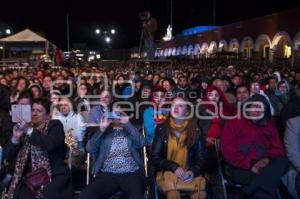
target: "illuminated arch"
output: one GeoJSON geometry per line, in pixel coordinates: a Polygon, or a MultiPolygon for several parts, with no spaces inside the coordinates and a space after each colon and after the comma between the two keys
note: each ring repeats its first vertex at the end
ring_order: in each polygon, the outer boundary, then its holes
{"type": "Polygon", "coordinates": [[[238,40],[234,38],[234,39],[231,40],[229,44],[229,51],[232,52],[238,52],[240,47],[238,40]]]}

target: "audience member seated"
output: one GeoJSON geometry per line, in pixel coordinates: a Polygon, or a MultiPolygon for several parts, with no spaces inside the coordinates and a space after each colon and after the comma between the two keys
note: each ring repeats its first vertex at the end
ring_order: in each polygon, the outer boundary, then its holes
{"type": "Polygon", "coordinates": [[[10,142],[4,149],[4,158],[10,160],[15,158],[15,169],[13,175],[13,177],[8,190],[8,198],[33,199],[37,197],[42,197],[46,199],[59,198],[72,199],[71,185],[67,173],[67,168],[64,162],[65,155],[64,133],[62,124],[56,120],[50,120],[50,102],[46,99],[40,98],[33,101],[32,110],[32,121],[30,125],[21,120],[18,124],[14,126],[13,135],[10,142]],[[40,187],[33,190],[29,188],[29,181],[33,179],[29,179],[24,176],[37,176],[36,171],[38,170],[42,172],[43,176],[47,176],[50,178],[50,182],[44,182],[44,188],[40,187]]]}
{"type": "Polygon", "coordinates": [[[59,115],[53,117],[54,120],[58,120],[63,124],[64,130],[66,136],[69,134],[75,139],[77,147],[79,150],[84,151],[84,142],[83,144],[85,134],[86,132],[86,127],[83,119],[81,115],[74,112],[72,104],[69,98],[65,97],[60,99],[59,103],[59,107],[60,113],[59,115]]]}
{"type": "Polygon", "coordinates": [[[110,197],[116,193],[121,191],[130,199],[143,199],[146,186],[146,181],[144,171],[144,166],[139,151],[145,144],[145,139],[129,121],[128,117],[120,108],[114,108],[112,113],[121,113],[121,117],[118,119],[111,119],[107,118],[107,115],[103,115],[100,121],[98,130],[89,141],[87,145],[87,150],[91,155],[94,162],[92,169],[92,173],[95,177],[91,183],[83,190],[80,197],[83,199],[89,199],[93,198],[98,199],[105,199],[110,197]]]}
{"type": "Polygon", "coordinates": [[[285,156],[283,147],[278,134],[276,127],[271,119],[270,107],[267,100],[262,95],[255,94],[247,101],[250,105],[246,107],[245,114],[243,117],[227,121],[221,134],[221,147],[222,153],[227,164],[227,169],[230,176],[234,182],[244,185],[244,192],[252,198],[257,198],[272,199],[277,198],[276,192],[280,184],[281,178],[287,171],[289,166],[289,162],[285,156]]]}
{"type": "Polygon", "coordinates": [[[288,120],[286,128],[284,142],[285,140],[285,147],[287,152],[287,156],[290,161],[292,165],[291,169],[288,173],[283,179],[284,184],[285,184],[288,189],[289,193],[296,199],[300,198],[300,116],[298,116],[288,120]]]}
{"type": "Polygon", "coordinates": [[[156,181],[160,190],[166,195],[168,199],[180,199],[180,191],[186,191],[191,199],[201,199],[206,198],[206,193],[205,188],[206,182],[202,175],[204,174],[205,153],[203,143],[201,139],[200,131],[195,120],[188,115],[192,114],[186,100],[177,97],[173,100],[170,115],[166,122],[157,127],[155,136],[152,147],[151,159],[157,173],[156,176],[156,181]]]}
{"type": "Polygon", "coordinates": [[[208,155],[207,162],[207,171],[212,174],[217,168],[218,164],[216,150],[215,146],[216,142],[220,137],[221,131],[226,121],[226,116],[235,116],[235,111],[234,107],[229,104],[224,94],[218,87],[214,86],[209,86],[206,90],[203,99],[202,103],[199,107],[198,113],[199,115],[198,124],[205,140],[205,146],[207,150],[208,155]]]}
{"type": "Polygon", "coordinates": [[[152,94],[152,105],[145,109],[143,116],[144,125],[146,137],[147,145],[150,146],[152,145],[153,139],[155,135],[155,128],[156,128],[158,124],[160,124],[164,122],[168,113],[164,106],[166,105],[165,89],[163,88],[155,88],[152,94]]]}

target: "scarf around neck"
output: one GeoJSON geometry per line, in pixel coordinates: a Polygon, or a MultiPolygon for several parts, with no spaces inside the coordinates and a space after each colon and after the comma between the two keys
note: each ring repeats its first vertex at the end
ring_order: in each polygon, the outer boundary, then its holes
{"type": "Polygon", "coordinates": [[[172,134],[169,135],[168,142],[167,159],[175,162],[185,169],[188,167],[187,163],[188,163],[187,159],[188,155],[188,148],[185,143],[187,138],[187,134],[186,129],[189,124],[189,120],[185,120],[182,124],[176,124],[174,119],[170,117],[170,124],[171,130],[177,132],[175,131],[180,132],[180,134],[179,138],[172,134]]]}
{"type": "MultiPolygon", "coordinates": [[[[31,163],[31,171],[34,171],[40,168],[45,168],[51,180],[52,173],[49,158],[47,152],[37,146],[35,146],[29,143],[28,138],[26,138],[23,145],[20,150],[17,156],[13,178],[9,187],[8,192],[8,199],[13,199],[15,190],[17,186],[20,182],[22,178],[26,173],[24,173],[26,168],[27,164],[31,163]],[[29,160],[30,157],[30,162],[29,160]]],[[[50,120],[48,119],[34,129],[43,135],[47,135],[48,133],[48,125],[50,120]]],[[[39,193],[39,196],[41,196],[41,193],[39,193]]]]}

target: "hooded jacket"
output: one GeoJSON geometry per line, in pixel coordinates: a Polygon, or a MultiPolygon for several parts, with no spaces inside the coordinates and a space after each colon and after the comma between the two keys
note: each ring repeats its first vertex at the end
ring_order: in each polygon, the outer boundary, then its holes
{"type": "Polygon", "coordinates": [[[284,151],[283,146],[280,140],[278,132],[275,125],[271,119],[270,120],[271,114],[270,109],[267,101],[262,95],[256,94],[249,99],[248,102],[262,102],[266,108],[264,117],[255,123],[251,120],[244,117],[227,121],[222,131],[221,136],[221,150],[224,158],[226,162],[235,167],[243,169],[250,169],[258,161],[263,158],[267,157],[271,158],[284,156],[284,151]]]}

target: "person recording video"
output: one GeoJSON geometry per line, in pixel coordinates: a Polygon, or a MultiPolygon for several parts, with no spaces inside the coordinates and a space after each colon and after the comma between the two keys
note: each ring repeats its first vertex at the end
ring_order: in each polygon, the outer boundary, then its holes
{"type": "Polygon", "coordinates": [[[85,188],[81,194],[80,198],[83,199],[97,198],[106,199],[118,192],[122,191],[126,196],[126,198],[135,199],[143,198],[146,186],[145,175],[143,169],[143,161],[138,151],[145,145],[145,139],[129,121],[129,117],[118,107],[113,109],[113,112],[109,112],[101,118],[98,130],[88,142],[87,146],[87,150],[91,155],[94,162],[92,169],[92,173],[95,177],[91,183],[85,188]],[[99,188],[100,187],[106,187],[104,188],[99,188]]]}
{"type": "Polygon", "coordinates": [[[13,134],[10,141],[4,148],[4,157],[9,163],[13,163],[15,165],[13,173],[13,177],[8,188],[8,198],[23,199],[46,198],[44,199],[55,198],[59,198],[72,199],[72,191],[69,177],[67,173],[67,168],[64,162],[65,155],[64,132],[63,125],[57,120],[50,120],[50,108],[51,104],[49,100],[45,98],[37,98],[32,101],[31,119],[30,123],[26,122],[20,118],[19,122],[13,127],[13,134]]]}
{"type": "Polygon", "coordinates": [[[145,12],[140,13],[140,18],[142,21],[142,35],[144,42],[145,48],[147,53],[147,57],[150,58],[154,58],[155,52],[155,45],[154,41],[155,37],[155,33],[157,29],[157,20],[153,17],[152,17],[150,12],[149,11],[145,11],[145,12]]]}

